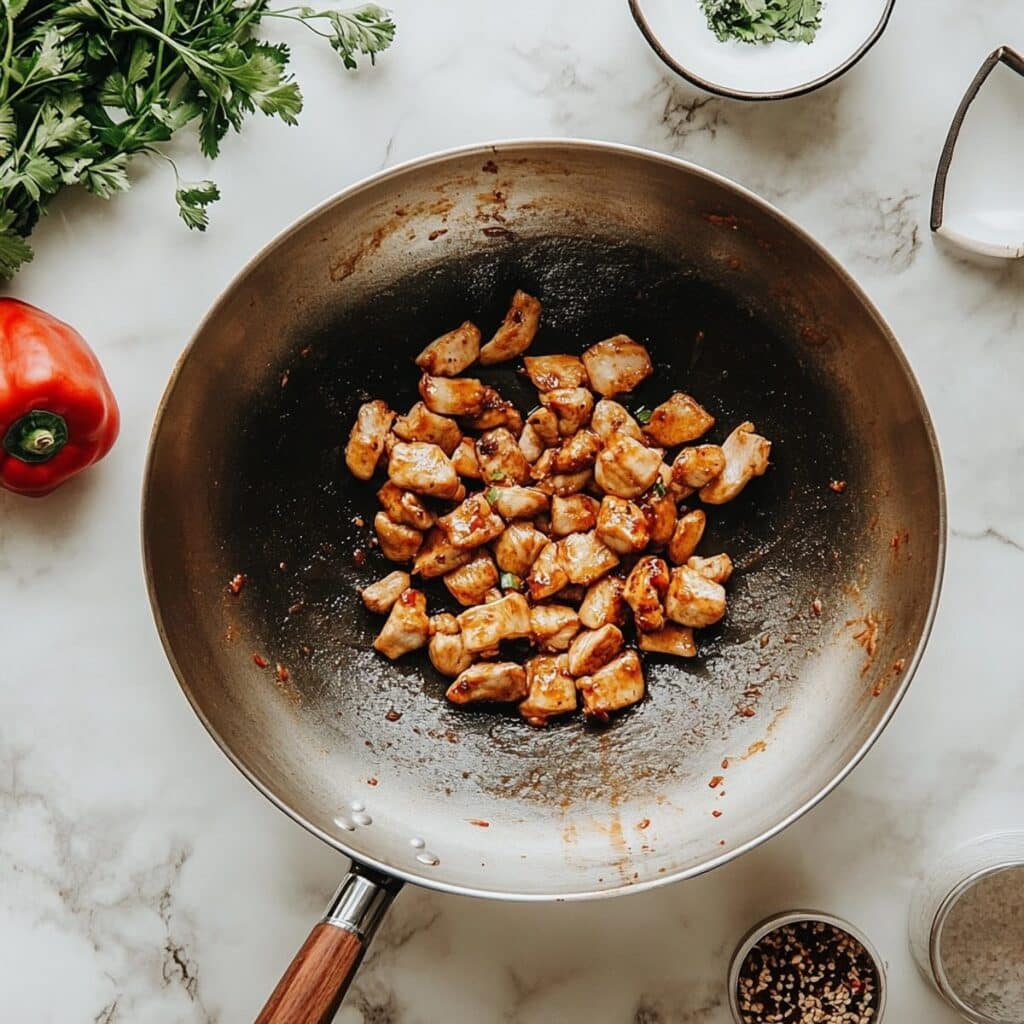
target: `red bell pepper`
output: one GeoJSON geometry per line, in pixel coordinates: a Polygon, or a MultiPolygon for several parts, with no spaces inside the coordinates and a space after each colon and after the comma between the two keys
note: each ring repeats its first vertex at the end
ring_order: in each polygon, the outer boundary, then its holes
{"type": "Polygon", "coordinates": [[[0,486],[24,495],[42,496],[108,453],[118,435],[120,418],[116,401],[97,358],[82,337],[73,328],[41,310],[14,299],[0,297],[0,486]]]}

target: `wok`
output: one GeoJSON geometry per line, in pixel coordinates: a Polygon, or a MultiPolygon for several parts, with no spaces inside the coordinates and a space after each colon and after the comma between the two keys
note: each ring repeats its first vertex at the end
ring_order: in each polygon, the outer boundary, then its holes
{"type": "MultiPolygon", "coordinates": [[[[144,493],[144,554],[154,615],[171,664],[198,716],[227,755],[281,809],[355,862],[351,873],[258,1019],[265,1023],[330,1020],[376,924],[403,880],[450,892],[515,900],[567,900],[636,892],[713,869],[774,835],[824,797],[862,757],[890,718],[910,682],[929,629],[940,585],[945,537],[944,494],[935,437],[919,390],[891,331],[852,279],[807,234],[756,196],[705,170],[665,156],[602,143],[543,141],[480,146],[425,158],[377,175],[327,201],[277,238],[240,273],[204,320],[173,374],[154,428],[144,493]],[[657,369],[634,398],[651,406],[679,388],[696,395],[717,416],[714,441],[748,417],[774,442],[772,469],[731,504],[715,510],[702,551],[729,550],[736,564],[727,620],[702,635],[697,660],[647,659],[648,699],[601,730],[570,719],[536,731],[510,714],[453,708],[442,698],[446,683],[422,657],[388,663],[369,648],[380,622],[363,610],[356,590],[390,569],[368,544],[377,484],[354,481],[344,469],[343,446],[359,402],[381,396],[401,410],[416,401],[413,357],[427,341],[467,318],[493,329],[517,286],[541,297],[545,317],[534,351],[574,351],[621,330],[648,344],[657,369]],[[247,582],[236,596],[225,585],[239,572],[247,582]],[[726,776],[724,798],[708,785],[715,775],[726,776]]],[[[525,410],[535,399],[511,367],[483,374],[525,410]]]]}

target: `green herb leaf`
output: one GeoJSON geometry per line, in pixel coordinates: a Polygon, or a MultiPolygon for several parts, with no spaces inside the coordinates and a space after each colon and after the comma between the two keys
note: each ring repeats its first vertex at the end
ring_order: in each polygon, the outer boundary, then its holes
{"type": "Polygon", "coordinates": [[[639,424],[644,425],[649,424],[653,414],[652,410],[644,406],[642,406],[634,411],[634,417],[639,424]]]}
{"type": "Polygon", "coordinates": [[[652,490],[655,496],[659,498],[664,497],[667,492],[664,484],[660,479],[655,481],[652,486],[652,490]]]}
{"type": "Polygon", "coordinates": [[[32,249],[22,237],[9,226],[14,222],[15,215],[13,211],[2,211],[0,215],[0,275],[7,277],[13,276],[24,263],[31,261],[33,254],[32,249]]]}
{"type": "Polygon", "coordinates": [[[501,470],[495,470],[489,476],[490,481],[501,482],[505,480],[507,475],[505,471],[501,470]]]}
{"type": "Polygon", "coordinates": [[[520,577],[510,572],[502,572],[500,575],[499,583],[502,590],[520,590],[522,586],[522,581],[520,577]]]}
{"type": "Polygon", "coordinates": [[[720,41],[735,40],[748,43],[764,43],[780,40],[809,43],[813,41],[821,22],[821,0],[700,0],[710,28],[720,41]]]}
{"type": "Polygon", "coordinates": [[[499,490],[492,486],[484,494],[485,499],[489,504],[494,505],[499,498],[499,490]]]}
{"type": "Polygon", "coordinates": [[[209,180],[205,180],[197,182],[181,184],[175,193],[180,215],[188,227],[204,232],[208,224],[207,206],[220,198],[220,192],[215,183],[209,180]]]}

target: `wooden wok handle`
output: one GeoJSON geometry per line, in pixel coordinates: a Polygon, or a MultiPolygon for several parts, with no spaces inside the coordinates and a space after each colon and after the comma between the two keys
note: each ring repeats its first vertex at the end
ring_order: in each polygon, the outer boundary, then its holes
{"type": "Polygon", "coordinates": [[[323,920],[315,926],[287,969],[254,1024],[328,1024],[332,1021],[353,978],[376,928],[401,886],[401,882],[355,865],[337,891],[323,920]]]}

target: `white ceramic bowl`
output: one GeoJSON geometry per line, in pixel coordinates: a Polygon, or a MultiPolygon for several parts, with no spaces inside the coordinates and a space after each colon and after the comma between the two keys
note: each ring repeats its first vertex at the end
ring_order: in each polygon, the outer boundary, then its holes
{"type": "Polygon", "coordinates": [[[807,93],[837,78],[861,59],[886,29],[896,0],[824,0],[821,26],[812,43],[776,41],[765,45],[718,40],[710,28],[699,0],[629,0],[633,17],[656,54],[677,73],[707,92],[744,100],[782,99],[807,93]]]}

